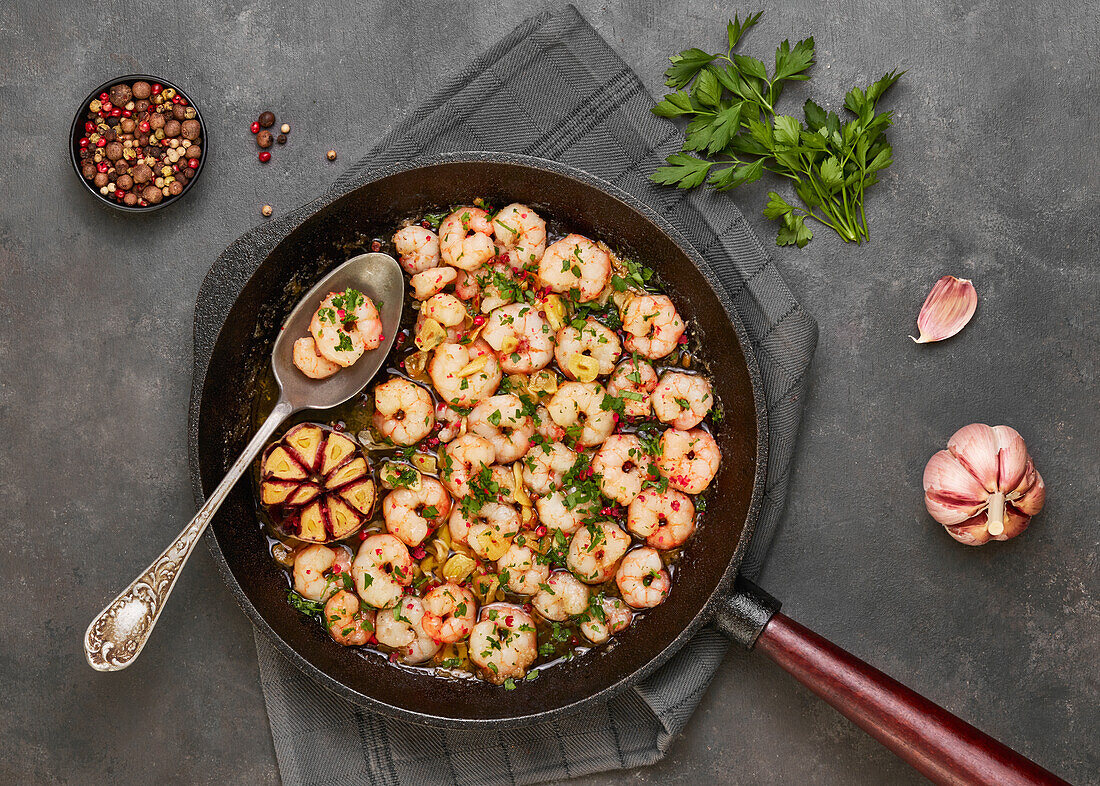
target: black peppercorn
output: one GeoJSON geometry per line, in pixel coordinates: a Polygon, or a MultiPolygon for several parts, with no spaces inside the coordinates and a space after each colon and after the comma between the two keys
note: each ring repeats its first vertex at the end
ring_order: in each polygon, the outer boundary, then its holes
{"type": "Polygon", "coordinates": [[[280,145],[284,145],[287,141],[287,137],[285,133],[280,133],[276,138],[276,142],[280,145]]]}
{"type": "Polygon", "coordinates": [[[275,116],[273,112],[269,111],[265,111],[259,115],[258,120],[262,128],[269,128],[275,123],[275,116]]]}

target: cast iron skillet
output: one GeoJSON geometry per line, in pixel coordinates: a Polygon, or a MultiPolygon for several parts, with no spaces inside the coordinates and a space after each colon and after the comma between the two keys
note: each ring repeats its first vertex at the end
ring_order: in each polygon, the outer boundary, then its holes
{"type": "Polygon", "coordinates": [[[766,465],[767,426],[759,371],[745,332],[724,289],[705,262],[664,219],[628,195],[584,173],[544,160],[497,154],[458,154],[381,172],[368,183],[317,210],[280,242],[246,283],[220,331],[205,376],[198,408],[198,459],[204,494],[216,485],[251,433],[257,384],[283,317],[306,285],[348,255],[348,247],[366,237],[387,236],[399,220],[424,210],[464,202],[478,194],[497,204],[520,200],[573,230],[603,240],[622,254],[642,260],[658,271],[684,317],[698,325],[726,416],[716,435],[723,455],[706,520],[689,544],[669,599],[639,624],[616,636],[618,644],[542,672],[539,679],[508,692],[481,682],[440,680],[334,644],[319,626],[287,605],[285,576],[270,557],[256,517],[251,485],[239,483],[211,524],[210,543],[225,580],[252,621],[296,665],[341,696],[370,709],[414,721],[453,727],[527,724],[547,720],[617,694],[658,668],[704,624],[711,624],[747,648],[754,645],[928,776],[947,782],[1058,782],[1047,772],[777,612],[780,604],[748,583],[734,580],[760,508],[766,465]]]}

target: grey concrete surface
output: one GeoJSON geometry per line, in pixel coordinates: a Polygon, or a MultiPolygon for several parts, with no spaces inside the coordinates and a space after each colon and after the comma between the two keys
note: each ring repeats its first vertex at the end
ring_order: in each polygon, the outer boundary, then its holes
{"type": "MultiPolygon", "coordinates": [[[[119,675],[96,675],[83,662],[79,641],[90,616],[165,544],[192,512],[185,451],[192,306],[199,283],[218,251],[258,220],[264,201],[283,212],[320,191],[442,78],[544,4],[536,2],[208,3],[6,1],[0,5],[0,502],[3,513],[0,570],[6,590],[0,637],[0,782],[271,783],[279,781],[259,687],[250,628],[200,548],[139,663],[119,675]],[[106,211],[85,194],[68,167],[65,138],[76,100],[106,77],[133,70],[162,74],[183,84],[201,104],[214,137],[204,182],[185,202],[136,220],[106,211]],[[246,126],[266,107],[294,126],[290,143],[262,168],[246,126]]],[[[897,66],[910,70],[893,94],[895,164],[868,201],[872,243],[857,249],[823,233],[805,250],[776,249],[781,268],[822,327],[788,512],[762,580],[790,614],[1072,781],[1100,783],[1100,630],[1097,595],[1097,421],[1099,124],[1100,15],[1096,3],[793,0],[771,4],[745,50],[765,57],[782,37],[816,36],[819,60],[810,89],[818,102],[839,109],[847,89],[897,66]],[[973,421],[1010,424],[1023,433],[1049,488],[1048,506],[1025,535],[1013,542],[972,549],[954,544],[923,511],[919,482],[923,464],[956,428],[973,421]],[[962,335],[943,345],[916,347],[906,337],[928,288],[945,272],[972,277],[980,294],[979,314],[962,335]]],[[[653,768],[586,779],[588,783],[912,783],[920,780],[827,706],[759,657],[732,652],[697,714],[667,759],[653,768]]],[[[667,54],[691,45],[718,48],[731,7],[709,2],[597,2],[579,6],[656,93],[667,54]]],[[[760,215],[767,184],[737,196],[757,231],[770,242],[774,229],[760,215]]]]}

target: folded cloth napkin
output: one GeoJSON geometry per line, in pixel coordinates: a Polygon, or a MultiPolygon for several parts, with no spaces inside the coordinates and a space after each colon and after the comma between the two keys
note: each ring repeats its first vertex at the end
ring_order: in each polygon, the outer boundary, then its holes
{"type": "MultiPolygon", "coordinates": [[[[571,5],[528,20],[455,77],[339,179],[329,193],[281,221],[260,226],[237,241],[215,265],[200,291],[196,324],[220,325],[225,319],[225,290],[237,291],[270,249],[311,211],[360,185],[376,168],[442,152],[474,150],[520,153],[556,160],[587,170],[639,198],[664,215],[709,262],[729,291],[747,329],[761,367],[770,427],[769,461],[764,502],[743,570],[750,578],[759,570],[782,511],[808,367],[816,344],[817,325],[798,304],[729,195],[690,193],[654,186],[647,177],[676,146],[677,129],[648,112],[654,102],[636,76],[571,5]]],[[[374,714],[333,695],[289,663],[258,633],[256,639],[262,685],[283,782],[291,786],[302,784],[531,783],[650,764],[662,758],[691,715],[727,651],[726,639],[707,627],[653,676],[602,706],[572,717],[533,727],[467,731],[427,727],[374,714]]],[[[216,329],[196,332],[196,379],[202,379],[216,329]]]]}

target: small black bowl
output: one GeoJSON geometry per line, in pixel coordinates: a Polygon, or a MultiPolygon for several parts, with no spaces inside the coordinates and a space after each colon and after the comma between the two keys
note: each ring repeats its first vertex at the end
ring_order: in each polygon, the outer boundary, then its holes
{"type": "Polygon", "coordinates": [[[129,213],[145,213],[157,210],[176,203],[189,193],[194,187],[202,172],[209,154],[209,139],[206,127],[201,111],[189,95],[175,84],[162,78],[145,74],[133,74],[115,78],[102,84],[91,91],[85,98],[75,114],[70,131],[70,159],[78,179],[84,187],[100,201],[117,210],[129,213]],[[174,89],[196,112],[196,118],[200,125],[200,134],[202,153],[199,159],[199,164],[179,195],[165,198],[158,204],[128,206],[120,202],[102,195],[92,182],[83,177],[81,166],[79,140],[85,135],[84,126],[90,102],[114,86],[122,83],[131,84],[142,80],[152,83],[160,83],[163,87],[174,89]]]}

